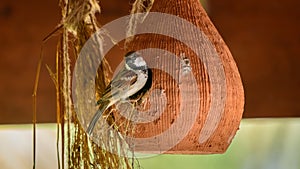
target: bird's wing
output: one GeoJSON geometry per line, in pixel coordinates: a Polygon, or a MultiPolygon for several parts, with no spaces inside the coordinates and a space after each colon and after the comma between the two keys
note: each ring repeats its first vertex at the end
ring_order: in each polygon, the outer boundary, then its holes
{"type": "Polygon", "coordinates": [[[102,95],[100,99],[97,103],[100,104],[104,101],[106,100],[110,100],[113,98],[120,98],[124,91],[129,90],[130,85],[131,85],[137,81],[137,74],[134,72],[126,69],[126,68],[122,68],[112,80],[106,88],[102,95]]]}
{"type": "Polygon", "coordinates": [[[122,95],[126,90],[129,90],[130,85],[131,85],[137,81],[137,74],[132,71],[126,70],[127,69],[122,69],[113,79],[109,85],[106,88],[97,104],[100,105],[98,110],[94,115],[88,126],[87,133],[90,134],[92,133],[95,126],[97,122],[103,113],[110,105],[115,103],[122,95]]]}

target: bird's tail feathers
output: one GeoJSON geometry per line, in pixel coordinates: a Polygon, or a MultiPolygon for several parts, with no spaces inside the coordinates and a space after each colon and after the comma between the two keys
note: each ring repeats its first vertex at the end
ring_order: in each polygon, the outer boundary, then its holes
{"type": "Polygon", "coordinates": [[[97,122],[102,115],[106,109],[108,105],[108,103],[102,103],[97,111],[94,115],[92,119],[89,124],[88,129],[87,127],[87,132],[90,136],[91,134],[92,133],[97,122]]]}

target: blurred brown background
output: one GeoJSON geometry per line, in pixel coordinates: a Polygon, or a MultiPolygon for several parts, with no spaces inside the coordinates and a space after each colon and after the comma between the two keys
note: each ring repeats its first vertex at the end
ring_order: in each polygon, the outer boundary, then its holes
{"type": "MultiPolygon", "coordinates": [[[[206,9],[211,19],[230,48],[240,70],[245,89],[246,101],[244,117],[300,117],[300,29],[300,1],[296,0],[281,1],[277,0],[246,0],[242,1],[234,0],[221,1],[217,0],[207,0],[206,9]]],[[[58,6],[58,0],[52,1],[48,0],[44,1],[32,0],[25,1],[17,0],[12,1],[2,0],[0,4],[0,100],[0,123],[30,123],[32,119],[32,100],[31,96],[33,88],[35,74],[42,40],[60,22],[60,10],[58,6]]],[[[54,68],[55,58],[55,45],[58,38],[55,37],[48,41],[44,50],[45,55],[38,93],[38,122],[54,122],[56,118],[55,111],[55,91],[54,86],[44,65],[47,64],[54,68]]],[[[99,21],[103,24],[129,13],[131,2],[124,0],[101,1],[102,11],[99,21]]]]}

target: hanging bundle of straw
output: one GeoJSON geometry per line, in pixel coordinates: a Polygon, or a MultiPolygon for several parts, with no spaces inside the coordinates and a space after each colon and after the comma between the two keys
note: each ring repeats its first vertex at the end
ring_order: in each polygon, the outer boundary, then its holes
{"type": "MultiPolygon", "coordinates": [[[[123,148],[120,143],[122,138],[117,135],[103,131],[98,131],[103,133],[99,135],[100,144],[95,144],[88,136],[79,122],[72,102],[71,95],[72,68],[82,48],[87,41],[100,27],[97,21],[95,14],[100,12],[100,7],[97,0],[60,0],[59,4],[61,8],[61,13],[62,17],[61,22],[53,32],[44,39],[45,42],[52,36],[54,32],[59,32],[59,40],[57,45],[56,62],[56,67],[54,71],[47,67],[54,82],[56,87],[57,109],[57,124],[58,128],[57,132],[58,168],[130,168],[134,168],[134,156],[131,160],[126,156],[126,152],[119,150],[123,148]],[[62,150],[59,149],[59,140],[62,140],[62,150]],[[110,152],[120,152],[119,154],[110,152]],[[60,160],[60,152],[62,155],[60,160]]],[[[98,69],[95,84],[97,98],[108,84],[111,71],[110,67],[107,61],[103,59],[101,64],[98,69]]],[[[150,6],[145,6],[148,2],[141,0],[137,0],[133,5],[133,12],[138,12],[149,11],[150,6]]],[[[100,35],[96,40],[98,53],[102,56],[102,49],[103,43],[100,35]]],[[[40,61],[37,74],[37,78],[34,90],[34,106],[36,106],[36,95],[38,83],[38,79],[41,63],[40,61]]],[[[34,132],[35,134],[36,114],[36,109],[34,109],[34,132]]],[[[35,168],[35,152],[34,155],[34,164],[33,168],[35,168]]],[[[75,91],[84,93],[86,91],[75,91]]],[[[134,31],[134,27],[132,27],[131,31],[134,31]]],[[[111,117],[110,121],[115,120],[111,117]]],[[[114,125],[114,122],[109,122],[114,125]]],[[[88,67],[90,65],[84,65],[88,67]]]]}

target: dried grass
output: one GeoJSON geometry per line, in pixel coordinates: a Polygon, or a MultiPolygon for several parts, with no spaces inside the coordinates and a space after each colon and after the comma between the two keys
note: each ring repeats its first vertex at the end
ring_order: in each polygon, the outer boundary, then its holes
{"type": "MultiPolygon", "coordinates": [[[[71,68],[83,46],[93,33],[97,31],[100,27],[95,16],[96,13],[100,13],[100,7],[97,0],[60,0],[59,4],[61,8],[61,13],[62,17],[61,22],[44,40],[45,43],[55,32],[59,32],[59,40],[57,45],[56,60],[56,67],[54,72],[48,66],[47,68],[56,87],[57,113],[57,148],[58,168],[96,168],[111,169],[120,168],[129,169],[135,167],[133,156],[131,160],[125,156],[127,152],[123,151],[122,138],[119,134],[106,133],[104,130],[99,136],[101,148],[89,138],[80,124],[78,119],[75,113],[73,104],[71,98],[71,78],[72,72],[71,68]],[[59,149],[59,140],[62,139],[62,150],[59,149]],[[119,154],[114,154],[109,152],[115,152],[120,149],[119,154]],[[59,154],[63,154],[61,160],[59,154]]],[[[109,78],[111,74],[111,70],[108,62],[104,59],[98,70],[95,84],[97,97],[109,83],[109,78]]],[[[36,98],[40,71],[42,63],[42,49],[41,56],[38,66],[34,88],[33,97],[33,123],[34,127],[33,132],[34,141],[33,168],[35,168],[35,157],[36,117],[36,98]]],[[[144,12],[149,12],[153,4],[153,0],[136,0],[133,6],[131,13],[144,12]]],[[[114,111],[109,109],[107,119],[115,129],[120,127],[109,114],[114,111]]],[[[135,18],[131,18],[131,23],[127,33],[133,33],[137,23],[135,18]]],[[[101,56],[103,43],[101,37],[96,39],[99,51],[101,56]]],[[[123,124],[123,128],[130,130],[134,129],[127,124],[123,124]]]]}

